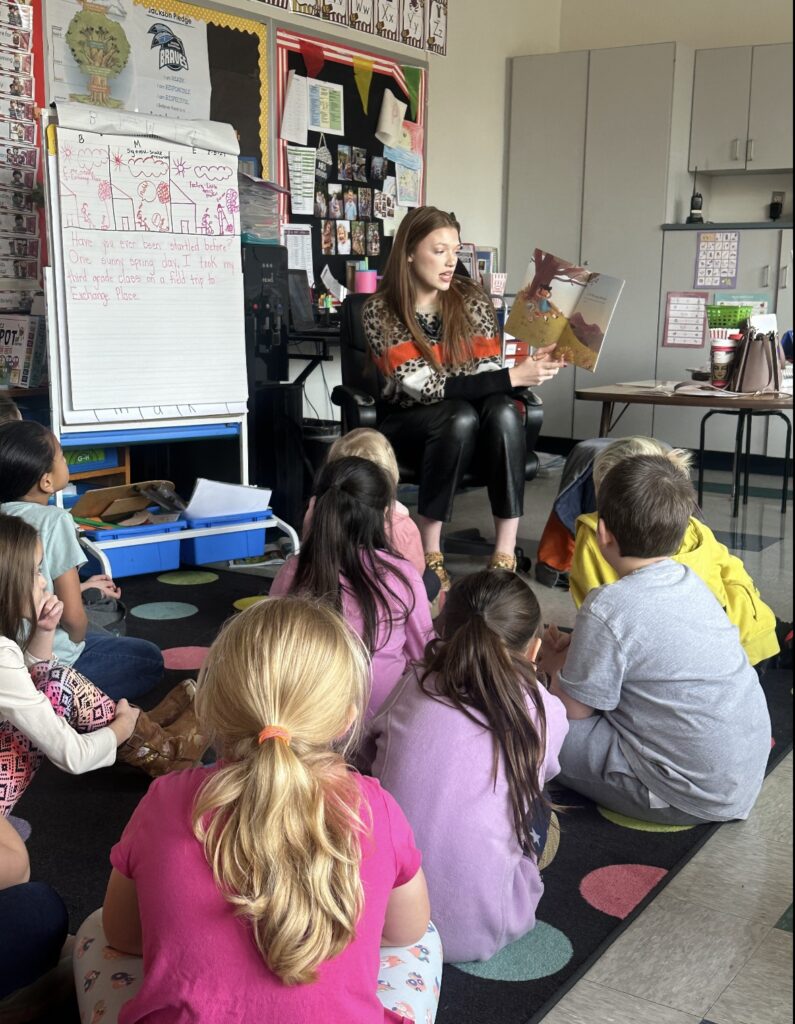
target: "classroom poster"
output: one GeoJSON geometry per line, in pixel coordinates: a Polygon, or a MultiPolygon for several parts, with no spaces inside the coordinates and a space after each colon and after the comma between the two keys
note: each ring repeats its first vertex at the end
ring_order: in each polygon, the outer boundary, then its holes
{"type": "Polygon", "coordinates": [[[427,49],[431,52],[441,55],[446,55],[448,18],[448,0],[428,0],[427,49]]]}
{"type": "Polygon", "coordinates": [[[308,94],[308,131],[320,132],[339,136],[344,135],[344,91],[342,86],[334,83],[308,78],[307,82],[308,94]]]}
{"type": "Polygon", "coordinates": [[[98,0],[86,10],[80,0],[47,0],[45,7],[49,56],[48,77],[48,99],[55,102],[71,101],[184,119],[209,119],[211,90],[206,23],[184,14],[169,14],[155,5],[142,7],[129,0],[98,0]],[[92,64],[101,43],[102,63],[92,64]]]}
{"type": "Polygon", "coordinates": [[[737,279],[739,240],[739,231],[698,231],[698,238],[694,285],[694,289],[735,288],[737,279]]]}
{"type": "Polygon", "coordinates": [[[707,329],[707,319],[706,306],[709,294],[702,292],[667,292],[665,322],[662,341],[662,347],[676,347],[699,348],[704,346],[707,329]]]}

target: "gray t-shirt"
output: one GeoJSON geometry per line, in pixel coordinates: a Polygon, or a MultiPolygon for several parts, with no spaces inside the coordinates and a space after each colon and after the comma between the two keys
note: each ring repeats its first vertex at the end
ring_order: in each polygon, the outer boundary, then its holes
{"type": "MultiPolygon", "coordinates": [[[[75,523],[69,511],[54,505],[41,505],[33,502],[11,501],[0,505],[1,512],[21,518],[36,529],[41,539],[43,554],[41,570],[46,581],[48,592],[54,593],[53,581],[70,569],[77,568],[86,562],[87,558],[78,540],[75,523]]],[[[53,642],[53,655],[64,665],[73,665],[81,655],[85,646],[84,642],[74,643],[62,626],[57,627],[53,642]]]]}
{"type": "Polygon", "coordinates": [[[638,778],[651,792],[680,810],[713,820],[747,818],[761,787],[770,747],[771,727],[764,693],[739,641],[739,633],[708,588],[692,570],[667,558],[590,592],[578,613],[569,652],[559,682],[570,696],[604,713],[619,734],[620,748],[638,778]]]}

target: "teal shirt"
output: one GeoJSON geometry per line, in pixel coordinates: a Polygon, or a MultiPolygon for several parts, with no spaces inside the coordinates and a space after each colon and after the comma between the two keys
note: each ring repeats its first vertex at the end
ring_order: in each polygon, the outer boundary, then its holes
{"type": "MultiPolygon", "coordinates": [[[[6,514],[17,516],[33,526],[39,534],[43,548],[42,571],[49,592],[54,592],[53,581],[70,569],[83,565],[88,560],[79,543],[75,524],[69,512],[54,505],[41,505],[33,502],[13,501],[0,504],[0,511],[6,514]]],[[[64,629],[59,626],[54,633],[53,654],[62,664],[73,665],[84,651],[84,642],[75,644],[64,629]]]]}

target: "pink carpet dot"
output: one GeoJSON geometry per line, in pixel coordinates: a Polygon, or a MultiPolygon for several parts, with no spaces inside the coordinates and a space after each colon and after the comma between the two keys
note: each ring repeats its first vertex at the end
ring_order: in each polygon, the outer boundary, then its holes
{"type": "Polygon", "coordinates": [[[664,869],[647,865],[633,864],[625,865],[613,865],[597,869],[586,875],[580,884],[580,893],[589,905],[602,912],[623,920],[647,895],[668,872],[664,869]]]}
{"type": "Polygon", "coordinates": [[[190,670],[198,670],[202,665],[210,648],[202,646],[189,646],[166,649],[162,651],[165,669],[190,670]]]}
{"type": "Polygon", "coordinates": [[[771,736],[770,746],[772,750],[775,747],[776,743],[775,739],[771,736]]]}

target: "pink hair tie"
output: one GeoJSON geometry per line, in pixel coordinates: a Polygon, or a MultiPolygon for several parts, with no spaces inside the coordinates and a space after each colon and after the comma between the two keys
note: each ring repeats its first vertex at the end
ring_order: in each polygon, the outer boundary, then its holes
{"type": "Polygon", "coordinates": [[[280,739],[289,746],[291,741],[291,733],[286,729],[277,725],[270,725],[263,728],[258,735],[258,745],[270,739],[280,739]]]}

